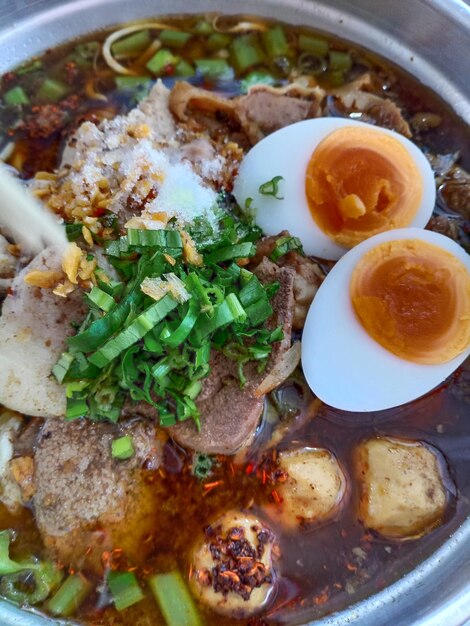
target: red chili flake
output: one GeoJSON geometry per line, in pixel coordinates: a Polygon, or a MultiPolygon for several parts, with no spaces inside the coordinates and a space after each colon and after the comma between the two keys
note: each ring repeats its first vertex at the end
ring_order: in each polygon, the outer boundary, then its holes
{"type": "Polygon", "coordinates": [[[265,470],[263,468],[262,473],[262,484],[265,485],[267,481],[267,475],[265,470]]]}
{"type": "Polygon", "coordinates": [[[279,493],[274,489],[271,492],[272,497],[275,503],[277,504],[281,504],[283,500],[279,493]]]}
{"type": "Polygon", "coordinates": [[[234,474],[235,476],[235,468],[233,464],[231,462],[229,465],[230,470],[233,476],[234,474]]]}
{"type": "Polygon", "coordinates": [[[167,66],[166,66],[164,71],[167,76],[171,76],[173,75],[175,71],[175,67],[173,65],[169,65],[167,66]]]}
{"type": "Polygon", "coordinates": [[[246,474],[250,475],[251,474],[255,471],[256,467],[256,465],[252,462],[250,462],[246,467],[246,474]]]}
{"type": "Polygon", "coordinates": [[[346,567],[349,571],[354,572],[356,572],[358,569],[358,567],[354,565],[353,564],[348,562],[347,564],[346,562],[346,567]]]}
{"type": "Polygon", "coordinates": [[[203,493],[203,498],[215,488],[220,485],[223,484],[223,481],[221,480],[210,483],[207,483],[203,485],[204,489],[205,489],[205,493],[203,493]]]}
{"type": "Polygon", "coordinates": [[[315,597],[313,601],[315,605],[320,606],[324,604],[328,601],[330,595],[328,590],[328,586],[323,589],[319,595],[315,597]]]}

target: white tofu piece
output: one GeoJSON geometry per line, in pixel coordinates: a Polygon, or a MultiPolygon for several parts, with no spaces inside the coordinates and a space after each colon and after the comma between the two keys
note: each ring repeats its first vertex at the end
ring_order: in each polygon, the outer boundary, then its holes
{"type": "Polygon", "coordinates": [[[385,536],[392,538],[414,538],[424,534],[440,523],[447,504],[447,494],[438,457],[432,450],[421,442],[398,440],[387,438],[375,438],[362,443],[356,450],[356,471],[360,486],[359,517],[365,526],[385,536]]]}
{"type": "MultiPolygon", "coordinates": [[[[229,511],[213,523],[205,533],[204,538],[197,543],[192,554],[190,584],[195,597],[201,602],[219,613],[236,617],[245,617],[256,613],[266,606],[272,596],[275,578],[272,565],[272,551],[274,536],[258,518],[251,514],[238,511],[229,511]],[[245,573],[249,574],[253,566],[268,574],[269,579],[258,586],[254,586],[247,598],[235,591],[222,592],[217,586],[217,581],[220,580],[217,568],[223,569],[229,561],[234,562],[229,555],[217,551],[221,539],[225,546],[232,538],[240,536],[243,544],[245,539],[242,557],[249,554],[256,555],[247,561],[245,573]]],[[[244,581],[243,572],[236,568],[221,575],[244,581]]],[[[237,561],[242,569],[245,565],[243,558],[237,561]]]]}
{"type": "Polygon", "coordinates": [[[285,472],[284,480],[276,488],[283,501],[276,509],[284,526],[294,527],[302,523],[322,522],[332,517],[342,502],[346,487],[346,478],[336,459],[331,452],[325,449],[313,448],[305,448],[299,450],[284,452],[279,455],[279,469],[285,472]]]}

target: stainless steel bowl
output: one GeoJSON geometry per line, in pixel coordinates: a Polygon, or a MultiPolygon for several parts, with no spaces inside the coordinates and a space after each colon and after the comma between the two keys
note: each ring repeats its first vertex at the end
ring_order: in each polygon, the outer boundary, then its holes
{"type": "MultiPolygon", "coordinates": [[[[470,82],[468,78],[468,55],[470,48],[470,5],[462,0],[420,0],[392,2],[388,0],[201,0],[109,0],[0,0],[0,73],[33,55],[70,38],[112,24],[168,13],[219,11],[226,13],[243,13],[273,17],[295,24],[308,24],[359,44],[398,64],[440,95],[466,122],[470,122],[470,82]]],[[[429,558],[402,579],[373,596],[342,611],[314,622],[324,626],[460,626],[470,623],[470,518],[429,558]]],[[[4,602],[0,606],[0,625],[5,626],[29,626],[60,623],[18,609],[4,602]]]]}

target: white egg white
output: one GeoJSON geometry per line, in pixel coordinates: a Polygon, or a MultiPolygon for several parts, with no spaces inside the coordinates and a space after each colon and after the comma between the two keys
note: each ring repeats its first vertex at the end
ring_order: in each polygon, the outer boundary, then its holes
{"type": "Polygon", "coordinates": [[[368,412],[396,407],[411,401],[432,390],[450,375],[470,355],[470,348],[452,360],[442,364],[424,365],[404,360],[391,353],[370,337],[356,317],[350,298],[350,284],[352,272],[363,255],[378,244],[389,241],[403,239],[419,239],[439,247],[454,255],[470,271],[470,256],[455,242],[446,236],[417,228],[406,228],[381,233],[362,242],[346,254],[331,270],[319,289],[309,310],[302,338],[302,365],[304,374],[311,389],[324,403],[339,409],[357,412],[368,412]]]}
{"type": "Polygon", "coordinates": [[[350,119],[330,118],[317,118],[299,122],[283,128],[269,135],[253,147],[243,159],[234,186],[234,195],[239,205],[243,208],[248,198],[252,198],[251,207],[255,214],[255,221],[267,235],[276,235],[282,230],[286,230],[301,240],[306,254],[329,260],[337,260],[346,253],[347,249],[338,245],[325,234],[321,230],[314,221],[309,209],[305,190],[306,168],[313,152],[321,141],[328,135],[337,129],[352,126],[367,127],[394,137],[404,146],[416,164],[421,174],[423,194],[420,206],[411,226],[424,227],[430,218],[435,202],[435,185],[433,172],[427,159],[417,146],[401,135],[393,131],[350,119]],[[284,196],[281,200],[259,193],[259,186],[277,176],[282,176],[283,180],[279,183],[279,195],[284,196]]]}

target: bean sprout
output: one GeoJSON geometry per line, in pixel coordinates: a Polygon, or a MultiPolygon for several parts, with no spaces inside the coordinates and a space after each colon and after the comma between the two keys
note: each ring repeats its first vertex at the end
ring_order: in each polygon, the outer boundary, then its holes
{"type": "Polygon", "coordinates": [[[218,15],[213,18],[212,26],[216,32],[221,33],[226,33],[230,34],[237,33],[243,33],[251,31],[257,31],[262,32],[268,29],[267,25],[262,23],[256,22],[240,22],[236,25],[224,28],[225,27],[220,27],[218,23],[222,16],[218,15]]]}
{"type": "Polygon", "coordinates": [[[137,75],[136,72],[127,68],[115,60],[111,51],[112,44],[123,37],[129,34],[147,29],[164,30],[177,30],[174,26],[156,22],[152,22],[147,24],[141,24],[127,27],[111,33],[106,39],[103,44],[102,51],[103,57],[108,65],[115,73],[125,75],[137,75]]]}

